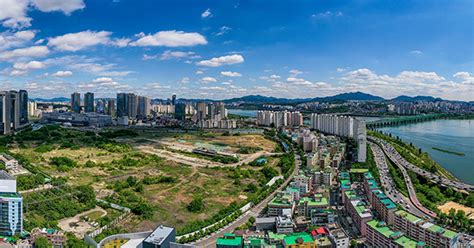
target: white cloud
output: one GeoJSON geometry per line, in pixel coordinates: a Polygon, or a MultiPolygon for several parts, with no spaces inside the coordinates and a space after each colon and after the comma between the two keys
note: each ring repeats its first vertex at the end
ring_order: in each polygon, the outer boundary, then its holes
{"type": "Polygon", "coordinates": [[[101,76],[112,77],[123,77],[128,75],[134,73],[134,71],[103,71],[96,73],[101,76]]]}
{"type": "Polygon", "coordinates": [[[174,51],[168,50],[164,52],[163,52],[159,59],[162,60],[179,59],[186,58],[190,58],[194,59],[195,58],[200,58],[194,52],[190,52],[174,51]]]}
{"type": "Polygon", "coordinates": [[[180,82],[180,83],[185,84],[189,83],[190,82],[190,78],[188,77],[183,77],[180,82]]]}
{"type": "Polygon", "coordinates": [[[35,31],[26,30],[25,31],[13,32],[8,31],[0,33],[0,51],[5,50],[10,48],[23,46],[30,42],[35,36],[35,31]]]}
{"type": "Polygon", "coordinates": [[[103,31],[97,32],[88,30],[83,32],[64,34],[66,35],[58,36],[53,38],[49,38],[48,45],[54,47],[58,50],[63,51],[77,51],[82,49],[100,44],[107,44],[109,41],[109,37],[111,34],[111,32],[103,31]]]}
{"type": "Polygon", "coordinates": [[[205,37],[198,33],[193,32],[191,33],[186,33],[183,31],[169,30],[171,31],[161,31],[154,34],[144,35],[140,37],[137,41],[129,43],[133,46],[163,46],[170,47],[189,46],[204,45],[208,43],[205,37]]]}
{"type": "Polygon", "coordinates": [[[419,50],[414,50],[409,52],[411,53],[409,54],[415,55],[419,55],[423,54],[423,52],[419,50]]]}
{"type": "Polygon", "coordinates": [[[58,71],[54,73],[53,72],[52,76],[59,77],[68,77],[73,75],[74,74],[70,71],[58,71]]]}
{"type": "Polygon", "coordinates": [[[468,72],[458,72],[454,74],[453,77],[464,80],[462,82],[462,83],[468,85],[473,85],[474,87],[474,75],[472,75],[468,72]]]}
{"type": "Polygon", "coordinates": [[[194,73],[196,74],[203,74],[204,72],[200,70],[199,70],[194,73]]]}
{"type": "Polygon", "coordinates": [[[208,7],[208,9],[204,11],[201,15],[201,18],[206,18],[210,17],[208,18],[212,17],[212,14],[210,9],[208,7]]]}
{"type": "Polygon", "coordinates": [[[337,68],[336,71],[340,73],[347,71],[346,70],[346,68],[337,68]]]}
{"type": "Polygon", "coordinates": [[[44,12],[60,11],[67,15],[68,15],[77,10],[79,10],[85,8],[85,4],[84,4],[83,0],[33,0],[33,5],[40,10],[44,12]]]}
{"type": "Polygon", "coordinates": [[[2,25],[9,28],[19,29],[24,28],[31,26],[31,22],[32,18],[28,17],[27,12],[31,9],[30,6],[35,8],[43,12],[60,11],[68,15],[77,10],[82,9],[86,6],[82,0],[0,0],[0,22],[2,22],[2,25]]]}
{"type": "Polygon", "coordinates": [[[215,36],[220,36],[225,34],[229,32],[231,29],[232,31],[232,28],[225,26],[223,26],[219,28],[219,32],[215,34],[217,35],[215,36]]]}
{"type": "Polygon", "coordinates": [[[46,67],[47,66],[43,63],[38,61],[31,61],[27,63],[17,62],[19,63],[14,63],[13,68],[17,69],[18,70],[24,70],[28,71],[29,70],[42,69],[46,67]]]}
{"type": "Polygon", "coordinates": [[[229,77],[241,77],[242,75],[241,73],[229,71],[223,71],[222,70],[221,75],[229,77]]]}
{"type": "Polygon", "coordinates": [[[124,47],[128,46],[131,41],[131,39],[125,38],[121,38],[117,39],[114,39],[109,42],[109,44],[119,47],[124,47]]]}
{"type": "Polygon", "coordinates": [[[290,75],[295,76],[296,76],[303,73],[303,72],[296,69],[293,69],[289,71],[290,75]]]}
{"type": "Polygon", "coordinates": [[[22,28],[31,26],[31,19],[26,16],[29,3],[29,0],[0,0],[0,21],[3,21],[3,26],[11,28],[22,28]]]}
{"type": "Polygon", "coordinates": [[[326,12],[322,12],[314,14],[311,15],[312,18],[317,19],[328,19],[334,17],[339,17],[343,15],[344,14],[340,11],[335,12],[327,11],[326,12]]]}
{"type": "Polygon", "coordinates": [[[48,47],[44,46],[31,46],[33,47],[22,48],[14,49],[16,50],[7,51],[0,53],[0,60],[8,60],[13,58],[17,58],[21,57],[21,58],[42,57],[49,55],[49,51],[48,47]]]}
{"type": "Polygon", "coordinates": [[[217,79],[216,79],[212,77],[205,77],[200,80],[204,83],[213,83],[217,82],[217,79]]]}
{"type": "Polygon", "coordinates": [[[144,54],[142,58],[142,60],[152,60],[157,58],[159,56],[157,55],[150,55],[144,54]]]}
{"type": "Polygon", "coordinates": [[[244,60],[243,56],[236,54],[232,55],[230,55],[212,58],[213,59],[199,61],[197,64],[198,65],[203,66],[214,67],[218,67],[224,65],[229,65],[236,64],[244,62],[244,60]]]}
{"type": "Polygon", "coordinates": [[[96,83],[100,83],[111,82],[113,81],[112,78],[106,77],[99,77],[101,78],[97,78],[92,81],[92,82],[96,83]]]}
{"type": "Polygon", "coordinates": [[[9,75],[12,76],[23,76],[27,74],[28,73],[27,71],[19,70],[12,70],[9,75]]]}

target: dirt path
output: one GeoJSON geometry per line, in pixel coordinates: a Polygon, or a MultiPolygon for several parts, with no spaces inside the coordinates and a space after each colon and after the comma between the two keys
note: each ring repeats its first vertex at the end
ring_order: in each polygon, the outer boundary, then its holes
{"type": "Polygon", "coordinates": [[[75,236],[79,238],[83,238],[86,233],[95,229],[95,227],[94,227],[87,222],[84,221],[80,219],[81,217],[86,215],[90,213],[98,211],[102,213],[101,217],[107,215],[107,212],[103,209],[97,206],[93,209],[80,213],[72,217],[59,220],[58,222],[58,226],[64,231],[68,232],[72,232],[75,236]]]}

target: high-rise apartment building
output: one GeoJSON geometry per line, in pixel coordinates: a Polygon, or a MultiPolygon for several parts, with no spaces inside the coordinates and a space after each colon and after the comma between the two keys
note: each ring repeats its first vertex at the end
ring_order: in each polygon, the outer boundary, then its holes
{"type": "Polygon", "coordinates": [[[128,102],[127,93],[117,93],[116,108],[116,113],[117,117],[121,117],[128,116],[128,102]]]}
{"type": "Polygon", "coordinates": [[[138,96],[138,102],[137,117],[140,118],[146,118],[151,112],[151,107],[150,100],[148,97],[142,96],[138,96]]]}
{"type": "Polygon", "coordinates": [[[80,113],[81,107],[81,98],[80,94],[81,93],[75,92],[71,94],[71,109],[73,112],[80,113]]]}
{"type": "Polygon", "coordinates": [[[0,235],[5,236],[12,236],[17,234],[21,234],[23,230],[23,200],[21,195],[17,193],[16,180],[13,176],[9,175],[6,171],[0,170],[0,235]]]}
{"type": "Polygon", "coordinates": [[[20,90],[19,93],[20,120],[20,124],[24,124],[28,123],[28,92],[25,90],[20,90]]]}
{"type": "Polygon", "coordinates": [[[321,132],[332,134],[340,136],[352,138],[356,140],[358,144],[358,154],[357,158],[358,162],[366,162],[366,126],[364,120],[345,116],[341,116],[321,114],[317,114],[313,113],[310,118],[310,122],[311,128],[315,129],[321,132]]]}
{"type": "Polygon", "coordinates": [[[205,120],[207,117],[207,104],[204,102],[201,102],[197,103],[197,119],[200,120],[205,120]]]}
{"type": "Polygon", "coordinates": [[[134,120],[137,116],[138,112],[138,96],[133,93],[128,93],[127,96],[127,115],[125,115],[134,120]]]}
{"type": "Polygon", "coordinates": [[[84,112],[94,112],[94,93],[90,92],[86,92],[84,96],[84,112]]]}
{"type": "Polygon", "coordinates": [[[172,95],[172,103],[171,101],[172,105],[176,105],[176,95],[172,95]]]}
{"type": "Polygon", "coordinates": [[[303,126],[303,115],[297,111],[293,112],[285,111],[257,111],[257,121],[258,125],[268,126],[272,125],[277,128],[282,127],[303,126]]]}
{"type": "Polygon", "coordinates": [[[108,99],[107,104],[107,108],[106,106],[107,111],[106,113],[111,116],[115,116],[116,112],[115,99],[108,99]]]}
{"type": "Polygon", "coordinates": [[[0,92],[0,122],[1,134],[9,134],[11,131],[11,117],[10,112],[11,106],[10,108],[11,103],[10,98],[10,93],[7,91],[4,91],[0,92]]]}
{"type": "Polygon", "coordinates": [[[12,91],[14,90],[10,91],[10,114],[11,128],[14,130],[20,127],[20,97],[18,91],[12,91]]]}
{"type": "Polygon", "coordinates": [[[178,103],[180,104],[175,105],[175,119],[183,121],[186,117],[186,105],[182,103],[178,103]]]}

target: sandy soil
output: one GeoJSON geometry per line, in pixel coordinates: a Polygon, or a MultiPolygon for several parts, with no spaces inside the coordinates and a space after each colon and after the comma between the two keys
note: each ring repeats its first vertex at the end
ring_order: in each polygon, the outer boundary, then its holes
{"type": "Polygon", "coordinates": [[[108,213],[105,210],[99,207],[95,208],[87,211],[76,215],[76,216],[64,219],[58,221],[58,226],[64,231],[68,232],[72,232],[75,236],[79,238],[83,238],[86,233],[95,229],[96,228],[86,222],[81,220],[80,217],[96,211],[99,211],[103,213],[102,216],[104,216],[108,213]]]}
{"type": "Polygon", "coordinates": [[[463,210],[466,214],[466,216],[470,219],[474,219],[474,208],[471,208],[457,203],[452,201],[448,202],[446,202],[446,203],[438,207],[439,210],[446,214],[448,214],[450,209],[452,208],[456,210],[463,210]]]}

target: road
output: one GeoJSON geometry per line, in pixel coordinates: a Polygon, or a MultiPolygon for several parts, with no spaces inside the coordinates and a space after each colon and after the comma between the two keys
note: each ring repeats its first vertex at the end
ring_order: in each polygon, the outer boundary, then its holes
{"type": "Polygon", "coordinates": [[[163,149],[158,149],[151,146],[140,146],[136,147],[143,152],[152,154],[157,155],[170,160],[195,167],[235,167],[241,165],[245,163],[247,164],[262,156],[268,156],[281,155],[284,153],[273,153],[269,152],[261,151],[248,155],[246,155],[243,159],[238,162],[234,163],[225,164],[204,159],[188,156],[175,152],[163,149]]]}
{"type": "MultiPolygon", "coordinates": [[[[436,217],[436,213],[428,209],[421,204],[418,199],[416,195],[416,192],[413,185],[410,177],[405,167],[394,157],[389,153],[387,155],[391,161],[395,163],[398,168],[399,168],[403,175],[404,180],[408,190],[410,202],[413,204],[410,208],[415,208],[422,212],[424,214],[430,217],[434,218],[436,217]]],[[[371,142],[372,146],[370,147],[380,147],[374,143],[371,142]]],[[[378,151],[378,153],[380,157],[380,151],[378,151]]],[[[393,186],[394,185],[392,181],[392,188],[393,186]]],[[[385,151],[385,149],[382,150],[385,151]]],[[[382,147],[383,149],[383,144],[382,147]]]]}
{"type": "Polygon", "coordinates": [[[399,154],[393,146],[384,140],[371,136],[368,137],[368,138],[381,146],[386,154],[388,155],[391,160],[409,170],[413,171],[417,174],[430,180],[434,182],[448,187],[452,187],[458,190],[474,191],[474,185],[472,185],[452,180],[445,177],[439,176],[433,173],[427,171],[419,167],[414,165],[409,162],[399,154]]]}
{"type": "Polygon", "coordinates": [[[411,202],[409,198],[400,193],[396,188],[393,180],[390,175],[387,162],[386,157],[382,149],[377,145],[371,142],[368,142],[372,151],[380,176],[380,180],[385,190],[386,195],[394,202],[399,204],[403,209],[417,216],[422,217],[430,217],[430,216],[421,211],[411,202]]]}
{"type": "Polygon", "coordinates": [[[218,231],[210,235],[209,235],[202,239],[192,244],[198,247],[216,247],[216,242],[217,238],[222,237],[226,233],[231,233],[239,226],[246,223],[251,217],[257,217],[268,204],[272,200],[276,193],[284,189],[289,183],[293,178],[295,174],[299,171],[299,167],[301,164],[301,160],[299,155],[295,155],[295,168],[290,176],[286,179],[284,183],[262,201],[251,209],[245,213],[235,221],[218,231]]]}

